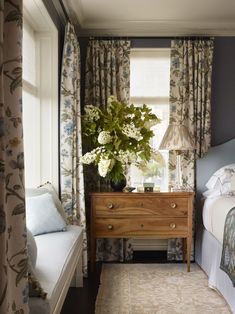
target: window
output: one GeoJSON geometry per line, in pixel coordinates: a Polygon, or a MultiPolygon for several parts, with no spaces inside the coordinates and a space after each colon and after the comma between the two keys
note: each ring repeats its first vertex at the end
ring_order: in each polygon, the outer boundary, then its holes
{"type": "Polygon", "coordinates": [[[55,26],[41,0],[24,0],[23,41],[23,121],[24,143],[25,165],[25,187],[35,187],[47,181],[52,182],[55,187],[58,188],[58,32],[55,26]]]}
{"type": "MultiPolygon", "coordinates": [[[[161,119],[161,123],[153,127],[155,135],[151,144],[157,150],[168,125],[169,117],[169,97],[170,75],[170,49],[164,49],[161,48],[157,49],[131,49],[130,66],[130,102],[138,106],[139,105],[145,104],[152,108],[152,111],[161,119]]],[[[131,169],[131,185],[136,186],[143,186],[143,181],[151,182],[160,187],[161,191],[165,191],[168,190],[168,169],[167,165],[168,161],[168,151],[161,151],[165,161],[165,166],[162,167],[158,175],[154,175],[154,163],[152,160],[149,164],[149,168],[153,169],[152,174],[145,176],[134,165],[131,169]]]]}

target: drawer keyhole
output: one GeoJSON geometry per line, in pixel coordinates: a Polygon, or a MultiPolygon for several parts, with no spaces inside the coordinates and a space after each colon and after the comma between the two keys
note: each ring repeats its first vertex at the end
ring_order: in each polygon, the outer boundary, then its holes
{"type": "Polygon", "coordinates": [[[141,226],[142,229],[144,226],[144,224],[139,225],[141,226]]]}

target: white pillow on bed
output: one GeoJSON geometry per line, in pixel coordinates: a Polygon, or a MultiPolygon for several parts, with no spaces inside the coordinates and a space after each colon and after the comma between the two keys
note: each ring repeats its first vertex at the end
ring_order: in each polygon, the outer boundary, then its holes
{"type": "Polygon", "coordinates": [[[66,229],[66,223],[58,211],[54,203],[52,195],[47,193],[41,195],[32,197],[26,197],[26,220],[27,228],[31,231],[34,236],[36,235],[48,233],[52,232],[65,231],[66,229]]]}
{"type": "Polygon", "coordinates": [[[216,194],[219,190],[220,195],[235,195],[235,164],[231,164],[223,167],[216,171],[211,177],[206,184],[206,188],[207,187],[209,191],[206,191],[207,194],[216,194]]]}

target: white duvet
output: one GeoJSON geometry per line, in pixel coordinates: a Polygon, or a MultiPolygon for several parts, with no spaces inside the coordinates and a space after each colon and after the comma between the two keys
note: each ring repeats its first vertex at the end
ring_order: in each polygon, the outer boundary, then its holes
{"type": "Polygon", "coordinates": [[[235,196],[231,197],[232,196],[218,196],[220,197],[211,198],[207,198],[204,203],[203,210],[203,223],[206,229],[213,234],[218,241],[222,244],[223,242],[224,225],[227,213],[229,212],[232,207],[235,207],[235,196]]]}

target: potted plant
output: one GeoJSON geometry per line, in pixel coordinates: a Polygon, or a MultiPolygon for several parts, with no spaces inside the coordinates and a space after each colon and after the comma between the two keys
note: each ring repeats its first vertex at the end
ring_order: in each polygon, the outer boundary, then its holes
{"type": "Polygon", "coordinates": [[[85,106],[85,113],[82,118],[82,129],[84,138],[87,145],[91,149],[81,157],[81,162],[85,164],[94,164],[98,166],[98,171],[99,175],[108,179],[115,183],[125,178],[126,167],[131,164],[140,164],[147,163],[153,157],[154,152],[150,144],[150,139],[155,135],[151,128],[152,126],[159,123],[160,119],[153,113],[149,107],[145,105],[139,106],[134,106],[133,104],[121,103],[112,95],[108,100],[106,108],[101,108],[90,105],[85,106]]]}

